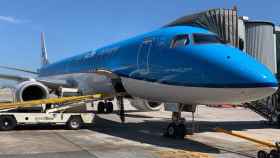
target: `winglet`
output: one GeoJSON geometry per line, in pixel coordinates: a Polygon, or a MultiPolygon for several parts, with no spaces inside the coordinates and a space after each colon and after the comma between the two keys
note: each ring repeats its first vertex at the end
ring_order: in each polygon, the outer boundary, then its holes
{"type": "Polygon", "coordinates": [[[48,65],[49,63],[47,55],[47,51],[45,45],[45,39],[44,32],[41,32],[41,62],[42,66],[48,65]]]}

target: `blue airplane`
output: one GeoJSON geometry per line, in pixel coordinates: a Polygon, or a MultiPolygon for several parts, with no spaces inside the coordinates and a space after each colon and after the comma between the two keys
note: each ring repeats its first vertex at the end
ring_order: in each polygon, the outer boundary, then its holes
{"type": "MultiPolygon", "coordinates": [[[[164,103],[175,107],[172,118],[178,122],[180,119],[180,113],[185,107],[202,104],[238,104],[257,100],[271,95],[278,89],[278,84],[274,75],[263,65],[245,53],[225,43],[215,34],[199,27],[187,26],[175,26],[161,28],[155,31],[126,40],[95,50],[91,50],[82,54],[54,63],[49,63],[45,46],[44,36],[42,34],[42,62],[43,66],[38,71],[38,76],[33,79],[22,77],[7,75],[1,75],[0,77],[21,81],[16,91],[18,101],[39,99],[48,97],[51,91],[58,91],[60,87],[71,88],[76,88],[83,95],[99,93],[103,93],[110,94],[117,97],[118,103],[121,110],[122,121],[124,118],[123,98],[128,98],[133,106],[143,110],[158,110],[164,103]]],[[[183,135],[184,127],[181,123],[172,123],[168,127],[167,131],[168,135],[183,135]]],[[[101,113],[105,109],[112,111],[112,103],[107,101],[98,103],[98,109],[101,113]]]]}

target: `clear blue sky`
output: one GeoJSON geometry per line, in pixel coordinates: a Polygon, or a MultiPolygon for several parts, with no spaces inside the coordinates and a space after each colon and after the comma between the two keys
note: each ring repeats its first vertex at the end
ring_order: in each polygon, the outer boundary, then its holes
{"type": "Polygon", "coordinates": [[[280,0],[274,0],[257,1],[249,0],[154,0],[16,0],[1,0],[0,3],[0,65],[18,66],[36,70],[40,65],[39,57],[40,53],[40,31],[46,32],[47,47],[50,60],[55,61],[106,45],[119,40],[125,39],[132,36],[156,29],[172,21],[179,17],[211,8],[232,8],[233,5],[237,5],[239,10],[239,14],[248,16],[252,19],[265,20],[272,21],[278,24],[280,23],[280,0]]]}

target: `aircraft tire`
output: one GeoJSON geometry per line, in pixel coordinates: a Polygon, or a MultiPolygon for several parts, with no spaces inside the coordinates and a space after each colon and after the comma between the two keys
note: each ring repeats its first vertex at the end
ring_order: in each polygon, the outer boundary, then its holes
{"type": "Polygon", "coordinates": [[[106,112],[108,113],[112,113],[113,111],[113,103],[111,102],[107,102],[106,107],[106,112]]]}
{"type": "Polygon", "coordinates": [[[184,124],[181,124],[177,125],[174,123],[170,123],[167,128],[165,132],[164,136],[177,139],[184,139],[184,138],[186,134],[186,129],[184,124]]]}
{"type": "Polygon", "coordinates": [[[167,128],[166,131],[165,135],[166,137],[175,138],[176,136],[176,129],[177,131],[176,124],[174,123],[170,123],[167,128]]]}
{"type": "Polygon", "coordinates": [[[0,130],[3,131],[7,131],[12,130],[16,127],[17,123],[15,118],[12,116],[1,116],[0,119],[0,130]]]}
{"type": "Polygon", "coordinates": [[[184,138],[186,134],[186,128],[184,124],[179,124],[177,128],[176,137],[176,138],[180,139],[184,139],[184,138]]]}
{"type": "Polygon", "coordinates": [[[100,113],[105,113],[105,103],[101,101],[102,102],[98,102],[97,108],[97,112],[100,113]]]}

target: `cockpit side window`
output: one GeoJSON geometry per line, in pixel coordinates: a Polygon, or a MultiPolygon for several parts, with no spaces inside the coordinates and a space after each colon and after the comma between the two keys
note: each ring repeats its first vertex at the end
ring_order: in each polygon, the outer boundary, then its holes
{"type": "Polygon", "coordinates": [[[217,43],[223,43],[221,39],[216,35],[206,34],[193,34],[193,40],[195,44],[202,44],[217,43]]]}
{"type": "Polygon", "coordinates": [[[189,36],[187,35],[178,35],[172,40],[171,44],[171,48],[184,47],[190,43],[189,36]]]}

